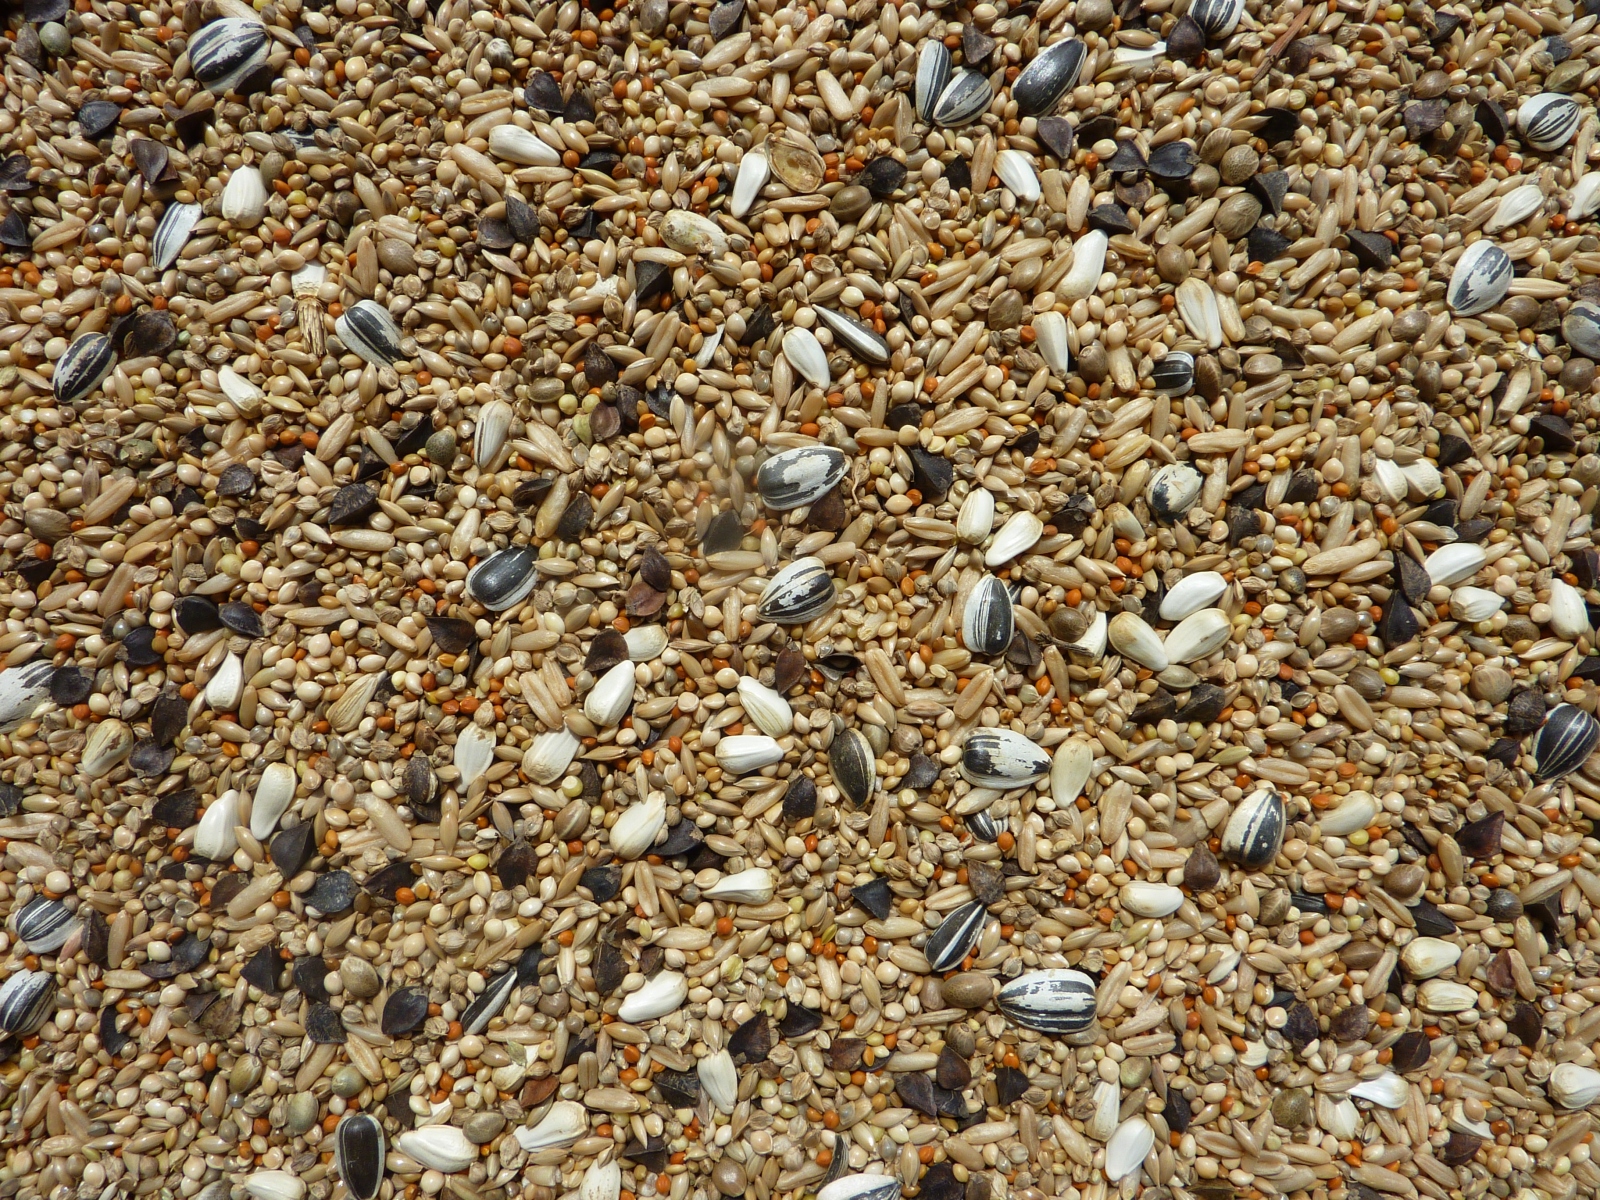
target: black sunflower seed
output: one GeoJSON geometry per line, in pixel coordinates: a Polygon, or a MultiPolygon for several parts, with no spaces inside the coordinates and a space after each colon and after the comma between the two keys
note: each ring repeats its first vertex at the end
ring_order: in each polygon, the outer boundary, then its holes
{"type": "Polygon", "coordinates": [[[588,530],[594,514],[594,504],[586,493],[580,493],[568,506],[559,519],[554,533],[558,540],[569,542],[578,541],[588,530]]]}
{"type": "Polygon", "coordinates": [[[312,1004],[307,1013],[305,1023],[306,1034],[314,1044],[328,1044],[341,1045],[346,1043],[347,1035],[338,1011],[325,1003],[312,1004]]]}
{"type": "Polygon", "coordinates": [[[760,1063],[766,1061],[775,1041],[772,1026],[765,1014],[758,1013],[736,1029],[728,1040],[728,1050],[733,1057],[742,1059],[748,1063],[760,1063]]]}
{"type": "Polygon", "coordinates": [[[621,950],[617,947],[608,943],[602,943],[596,953],[592,966],[597,992],[602,996],[608,996],[614,993],[621,984],[627,973],[627,966],[621,950]]]}
{"type": "Polygon", "coordinates": [[[390,902],[396,902],[398,889],[411,886],[415,879],[415,868],[411,862],[402,860],[389,865],[368,876],[362,887],[368,894],[390,902]]]}
{"type": "Polygon", "coordinates": [[[559,85],[547,71],[539,70],[531,75],[524,93],[524,98],[529,107],[539,110],[552,117],[563,112],[565,101],[559,85]]]}
{"type": "Polygon", "coordinates": [[[620,865],[611,864],[605,866],[593,867],[584,871],[580,877],[579,885],[589,890],[596,903],[603,903],[612,899],[619,893],[622,881],[622,869],[620,865]]]}
{"type": "Polygon", "coordinates": [[[924,1115],[937,1119],[940,1113],[933,1082],[925,1073],[910,1073],[897,1076],[893,1087],[904,1105],[924,1115]]]}
{"type": "Polygon", "coordinates": [[[698,1103],[700,1091],[699,1078],[696,1072],[684,1072],[662,1071],[654,1077],[655,1085],[663,1098],[672,1108],[692,1108],[698,1103]]]}
{"type": "Polygon", "coordinates": [[[198,819],[199,807],[199,796],[194,788],[186,788],[157,799],[152,807],[152,819],[157,823],[168,828],[185,829],[195,824],[198,819]]]}
{"type": "Polygon", "coordinates": [[[426,1018],[429,1003],[425,991],[417,987],[407,987],[392,993],[385,1002],[380,1021],[382,1033],[389,1036],[402,1036],[419,1028],[426,1018]]]}
{"type": "Polygon", "coordinates": [[[56,669],[50,680],[50,695],[53,702],[62,707],[70,707],[86,701],[92,692],[93,681],[91,676],[75,666],[64,666],[56,669]]]}
{"type": "Polygon", "coordinates": [[[1474,859],[1490,858],[1500,853],[1503,827],[1505,823],[1505,813],[1496,812],[1479,820],[1467,823],[1458,830],[1455,836],[1462,853],[1474,859]]]}
{"type": "Polygon", "coordinates": [[[128,761],[131,768],[138,775],[149,777],[165,774],[171,766],[176,756],[176,750],[172,746],[161,744],[151,737],[137,742],[130,753],[128,761]]]}
{"type": "Polygon", "coordinates": [[[789,1004],[783,1017],[778,1022],[779,1033],[786,1039],[799,1039],[817,1031],[822,1026],[824,1019],[822,1012],[805,1008],[797,1004],[789,1004]]]}
{"type": "Polygon", "coordinates": [[[784,821],[792,824],[802,820],[813,818],[817,811],[818,796],[815,784],[808,776],[799,773],[793,779],[784,796],[782,813],[784,821]]]}
{"type": "Polygon", "coordinates": [[[320,957],[313,956],[297,959],[291,972],[294,985],[306,1000],[312,1002],[325,1002],[330,998],[325,983],[326,978],[330,971],[327,963],[320,957]]]}
{"type": "Polygon", "coordinates": [[[311,889],[304,893],[301,898],[306,905],[325,915],[330,915],[346,911],[353,905],[359,889],[354,877],[347,871],[328,872],[318,877],[311,889]]]}
{"type": "Polygon", "coordinates": [[[108,1005],[102,1009],[99,1024],[99,1038],[102,1046],[112,1057],[121,1057],[134,1040],[118,1028],[117,1020],[120,1015],[115,1005],[108,1005]]]}
{"type": "Polygon", "coordinates": [[[79,910],[84,913],[83,922],[82,947],[88,961],[103,968],[109,968],[109,926],[104,916],[96,908],[85,906],[79,910]]]}
{"type": "Polygon", "coordinates": [[[1444,938],[1455,934],[1457,930],[1456,924],[1425,899],[1412,906],[1411,911],[1418,935],[1444,938]]]}
{"type": "Polygon", "coordinates": [[[26,154],[14,154],[0,161],[0,190],[11,193],[27,192],[35,185],[28,180],[30,164],[26,154]]]}
{"type": "Polygon", "coordinates": [[[219,611],[220,622],[233,632],[251,639],[259,639],[265,636],[264,627],[259,616],[251,605],[241,600],[222,605],[219,611]]]}
{"type": "Polygon", "coordinates": [[[106,101],[94,100],[86,103],[79,109],[78,118],[84,137],[90,141],[98,141],[113,131],[121,117],[121,108],[115,104],[106,101]]]}
{"type": "Polygon", "coordinates": [[[1426,1065],[1431,1055],[1431,1039],[1422,1031],[1407,1031],[1391,1045],[1392,1058],[1391,1065],[1396,1072],[1403,1074],[1420,1069],[1426,1065]]]}
{"type": "Polygon", "coordinates": [[[501,852],[494,867],[503,890],[510,891],[524,885],[537,866],[536,856],[531,846],[524,840],[519,839],[501,852]]]}
{"type": "Polygon", "coordinates": [[[310,862],[316,851],[314,826],[307,822],[281,831],[273,837],[268,847],[269,858],[287,880],[294,877],[310,862]]]}
{"type": "Polygon", "coordinates": [[[130,631],[121,641],[125,659],[129,666],[139,668],[147,668],[156,665],[162,661],[162,654],[154,648],[153,644],[159,631],[151,626],[140,626],[130,631]]]}
{"type": "Polygon", "coordinates": [[[378,498],[377,488],[369,483],[357,482],[341,487],[330,502],[327,521],[330,526],[354,524],[363,520],[377,508],[378,498]]]}
{"type": "Polygon", "coordinates": [[[32,244],[32,237],[27,218],[20,210],[12,209],[0,223],[0,244],[12,249],[31,252],[32,244]]]}
{"type": "Polygon", "coordinates": [[[856,903],[879,920],[886,920],[892,913],[893,897],[888,879],[884,877],[878,877],[853,888],[851,894],[856,903]]]}
{"type": "Polygon", "coordinates": [[[895,159],[881,155],[868,163],[858,178],[858,182],[869,190],[875,200],[886,200],[902,187],[907,175],[907,170],[904,164],[895,159]]]}
{"type": "Polygon", "coordinates": [[[181,940],[172,946],[168,959],[164,961],[150,960],[141,965],[140,970],[150,978],[158,980],[170,979],[198,967],[209,954],[209,940],[198,938],[191,934],[186,934],[181,940]]]}
{"type": "Polygon", "coordinates": [[[1007,1108],[1019,1101],[1026,1093],[1030,1085],[1027,1075],[1020,1069],[1002,1066],[995,1070],[995,1082],[996,1098],[1000,1107],[1007,1108]]]}

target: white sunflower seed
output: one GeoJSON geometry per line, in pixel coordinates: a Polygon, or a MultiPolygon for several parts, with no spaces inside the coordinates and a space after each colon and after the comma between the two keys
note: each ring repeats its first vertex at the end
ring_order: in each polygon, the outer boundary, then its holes
{"type": "Polygon", "coordinates": [[[239,228],[253,228],[264,216],[267,197],[265,184],[259,169],[253,166],[241,166],[232,172],[221,197],[220,208],[222,217],[239,228]]]}
{"type": "Polygon", "coordinates": [[[648,851],[665,825],[666,806],[664,793],[653,792],[644,800],[633,803],[621,813],[609,831],[609,843],[613,853],[622,860],[629,861],[639,858],[648,851]]]}
{"type": "Polygon", "coordinates": [[[463,728],[458,735],[453,754],[453,763],[460,773],[457,789],[464,794],[485,774],[493,763],[497,739],[494,731],[476,724],[470,724],[463,728]]]}
{"type": "Polygon", "coordinates": [[[1186,617],[1164,638],[1163,648],[1169,663],[1183,665],[1206,658],[1227,644],[1232,634],[1232,624],[1226,612],[1216,608],[1205,608],[1186,617]]]}
{"type": "Polygon", "coordinates": [[[1178,312],[1190,334],[1212,349],[1218,349],[1223,343],[1220,309],[1212,285],[1198,277],[1191,275],[1178,284],[1175,295],[1178,312]]]}
{"type": "Polygon", "coordinates": [[[205,809],[195,830],[192,847],[194,854],[214,862],[226,861],[232,857],[238,847],[235,829],[240,826],[242,817],[242,796],[237,790],[230,789],[219,796],[205,809]]]}
{"type": "Polygon", "coordinates": [[[771,872],[768,868],[754,867],[723,877],[701,892],[704,897],[729,903],[760,905],[770,901],[775,891],[775,883],[771,872]]]}
{"type": "Polygon", "coordinates": [[[464,1171],[478,1160],[478,1150],[461,1129],[446,1125],[431,1125],[400,1132],[396,1139],[396,1150],[413,1159],[425,1168],[438,1171],[448,1175],[464,1171]]]}
{"type": "Polygon", "coordinates": [[[1031,157],[1022,151],[1008,148],[997,152],[995,170],[1003,186],[1010,190],[1017,200],[1027,204],[1037,202],[1041,195],[1041,185],[1031,157]]]}
{"type": "Polygon", "coordinates": [[[1486,562],[1486,554],[1482,548],[1470,542],[1455,542],[1444,545],[1429,555],[1424,561],[1423,566],[1434,586],[1450,587],[1473,578],[1486,562]]]}
{"type": "Polygon", "coordinates": [[[774,738],[782,737],[793,730],[793,711],[787,700],[775,690],[764,685],[751,676],[743,676],[737,685],[741,706],[745,712],[762,732],[774,738]]]}
{"type": "Polygon", "coordinates": [[[815,386],[826,387],[831,377],[826,355],[820,343],[810,330],[796,326],[787,330],[782,340],[782,348],[787,359],[800,375],[815,386]]]}
{"type": "Polygon", "coordinates": [[[1110,619],[1107,628],[1108,643],[1115,652],[1157,673],[1165,670],[1170,664],[1161,640],[1155,632],[1137,613],[1121,612],[1110,619]]]}
{"type": "Polygon", "coordinates": [[[645,981],[641,987],[624,998],[617,1014],[622,1021],[635,1024],[669,1015],[681,1007],[688,995],[688,982],[683,974],[672,971],[664,971],[645,981]]]}
{"type": "Polygon", "coordinates": [[[1453,967],[1463,954],[1459,947],[1442,939],[1430,937],[1415,937],[1401,950],[1400,958],[1410,976],[1416,980],[1430,979],[1453,967]]]}
{"type": "Polygon", "coordinates": [[[1063,314],[1053,309],[1033,315],[1032,323],[1038,351],[1052,371],[1059,377],[1065,378],[1070,368],[1070,358],[1066,320],[1063,314]]]}
{"type": "Polygon", "coordinates": [[[1600,1071],[1571,1063],[1564,1063],[1555,1067],[1549,1078],[1548,1090],[1551,1099],[1562,1108],[1575,1110],[1587,1108],[1600,1100],[1600,1071]]]}
{"type": "Polygon", "coordinates": [[[514,1136],[519,1146],[526,1152],[531,1154],[572,1144],[587,1133],[589,1128],[587,1111],[581,1103],[566,1100],[556,1102],[549,1111],[535,1126],[516,1129],[514,1136]]]}
{"type": "Polygon", "coordinates": [[[741,734],[720,738],[715,748],[715,755],[718,763],[724,771],[736,776],[751,774],[784,759],[783,747],[772,736],[741,734]]]}
{"type": "Polygon", "coordinates": [[[1389,1109],[1399,1109],[1404,1105],[1409,1093],[1409,1086],[1406,1081],[1391,1071],[1386,1071],[1371,1079],[1361,1081],[1349,1090],[1351,1095],[1389,1109]]]}
{"type": "Polygon", "coordinates": [[[265,768],[252,796],[250,816],[251,835],[264,844],[275,830],[294,797],[297,781],[294,769],[286,763],[271,763],[265,768]]]}
{"type": "Polygon", "coordinates": [[[992,569],[1002,566],[1032,548],[1042,535],[1044,526],[1039,517],[1028,511],[1018,511],[1012,515],[991,542],[985,556],[985,565],[992,569]]]}
{"type": "Polygon", "coordinates": [[[751,210],[770,176],[770,160],[763,148],[747,151],[741,159],[733,190],[730,211],[733,216],[741,219],[751,210]]]}
{"type": "Polygon", "coordinates": [[[581,746],[580,739],[564,728],[540,734],[530,744],[521,761],[521,767],[533,782],[547,785],[553,783],[564,775],[581,746]]]}
{"type": "Polygon", "coordinates": [[[636,680],[634,663],[629,659],[612,666],[591,688],[584,699],[584,715],[600,729],[614,728],[624,717],[633,703],[636,680]]]}
{"type": "Polygon", "coordinates": [[[717,1110],[725,1114],[731,1114],[737,1102],[738,1084],[738,1074],[729,1051],[724,1048],[699,1060],[697,1064],[697,1073],[703,1092],[717,1110]]]}
{"type": "Polygon", "coordinates": [[[1138,1171],[1154,1146],[1154,1130],[1142,1116],[1135,1115],[1122,1122],[1112,1136],[1107,1145],[1105,1167],[1107,1178],[1111,1183],[1116,1183],[1138,1171]]]}
{"type": "Polygon", "coordinates": [[[1217,571],[1199,571],[1184,577],[1168,591],[1162,599],[1158,610],[1161,618],[1168,621],[1180,621],[1216,603],[1223,595],[1227,587],[1227,580],[1217,571]]]}
{"type": "Polygon", "coordinates": [[[527,166],[558,167],[562,161],[561,152],[532,131],[513,124],[500,124],[489,130],[487,141],[489,154],[501,160],[527,166]]]}
{"type": "Polygon", "coordinates": [[[1120,897],[1122,907],[1138,916],[1156,918],[1168,916],[1177,911],[1184,899],[1181,889],[1164,884],[1141,881],[1133,881],[1123,886],[1120,897]]]}
{"type": "Polygon", "coordinates": [[[1074,804],[1083,791],[1090,777],[1094,756],[1093,749],[1088,741],[1080,737],[1073,737],[1062,743],[1053,757],[1050,773],[1051,797],[1058,811],[1064,811],[1074,804]]]}

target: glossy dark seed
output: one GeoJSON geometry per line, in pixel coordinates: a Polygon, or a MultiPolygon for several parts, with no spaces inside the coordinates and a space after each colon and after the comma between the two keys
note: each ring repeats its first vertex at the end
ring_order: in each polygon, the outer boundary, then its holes
{"type": "Polygon", "coordinates": [[[421,1026],[427,1015],[428,1001],[426,993],[419,987],[407,987],[392,993],[385,1002],[380,1023],[383,1034],[391,1036],[401,1036],[409,1033],[421,1026]]]}
{"type": "Polygon", "coordinates": [[[346,911],[352,906],[359,889],[352,875],[347,871],[328,872],[318,877],[311,889],[304,893],[301,898],[306,905],[325,915],[330,915],[346,911]]]}
{"type": "Polygon", "coordinates": [[[281,831],[273,837],[268,847],[269,858],[287,880],[301,871],[310,862],[316,851],[314,826],[308,822],[281,831]]]}
{"type": "Polygon", "coordinates": [[[265,630],[259,616],[251,605],[242,601],[234,601],[220,607],[219,614],[221,624],[227,627],[230,631],[251,639],[258,639],[265,636],[265,630]]]}
{"type": "Polygon", "coordinates": [[[975,945],[988,919],[986,904],[976,900],[958,908],[947,915],[940,925],[929,938],[924,950],[931,969],[935,974],[956,970],[975,945]]]}
{"type": "Polygon", "coordinates": [[[1550,711],[1534,743],[1535,777],[1543,781],[1558,779],[1578,769],[1591,755],[1600,739],[1600,725],[1589,713],[1570,704],[1562,704],[1550,711]]]}
{"type": "Polygon", "coordinates": [[[758,1013],[739,1026],[728,1039],[727,1047],[731,1056],[749,1063],[760,1063],[766,1061],[775,1043],[772,1025],[765,1013],[758,1013]]]}
{"type": "Polygon", "coordinates": [[[887,200],[903,186],[908,171],[904,164],[889,156],[879,156],[868,163],[856,180],[869,191],[875,200],[887,200]]]}
{"type": "Polygon", "coordinates": [[[1075,86],[1087,54],[1087,45],[1078,39],[1068,38],[1057,42],[1040,51],[1019,74],[1012,85],[1012,98],[1016,101],[1019,117],[1045,116],[1054,109],[1066,92],[1075,86]]]}
{"type": "Polygon", "coordinates": [[[462,1014],[460,1021],[464,1033],[472,1034],[481,1033],[493,1018],[501,1012],[518,983],[516,970],[508,970],[490,980],[483,990],[472,1002],[462,1014]]]}
{"type": "Polygon", "coordinates": [[[1426,1033],[1419,1031],[1408,1031],[1400,1036],[1391,1046],[1392,1056],[1391,1067],[1398,1073],[1404,1074],[1421,1069],[1426,1066],[1431,1055],[1431,1040],[1426,1033]]]}
{"type": "Polygon", "coordinates": [[[851,894],[854,901],[873,916],[880,920],[886,920],[891,914],[893,906],[893,898],[888,878],[878,877],[852,888],[851,894]]]}
{"type": "Polygon", "coordinates": [[[778,1021],[779,1032],[785,1039],[798,1039],[806,1036],[821,1028],[824,1019],[822,1013],[792,1003],[787,1006],[785,1016],[778,1021]]]}
{"type": "Polygon", "coordinates": [[[385,1139],[381,1124],[371,1114],[358,1112],[345,1115],[335,1130],[335,1158],[340,1177],[353,1200],[374,1200],[380,1190],[385,1172],[385,1139]]]}
{"type": "Polygon", "coordinates": [[[338,1011],[325,1003],[317,1003],[310,1006],[305,1021],[306,1036],[315,1044],[326,1044],[343,1045],[348,1039],[347,1034],[338,1011]]]}
{"type": "Polygon", "coordinates": [[[1469,857],[1476,859],[1490,858],[1500,853],[1502,833],[1505,822],[1505,813],[1495,812],[1481,819],[1462,826],[1455,835],[1461,851],[1469,857]]]}

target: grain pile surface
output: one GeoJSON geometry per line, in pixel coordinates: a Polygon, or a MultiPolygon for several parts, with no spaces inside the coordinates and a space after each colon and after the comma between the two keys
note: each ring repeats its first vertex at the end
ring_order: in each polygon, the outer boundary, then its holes
{"type": "Polygon", "coordinates": [[[1218,0],[473,2],[469,0],[14,0],[0,64],[0,1200],[732,1200],[1578,1200],[1600,1194],[1593,1148],[1600,1103],[1600,563],[1593,516],[1600,490],[1600,6],[1218,0]]]}

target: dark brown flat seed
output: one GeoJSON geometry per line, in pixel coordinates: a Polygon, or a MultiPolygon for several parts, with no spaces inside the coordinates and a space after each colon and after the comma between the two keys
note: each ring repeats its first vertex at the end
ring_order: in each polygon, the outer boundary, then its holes
{"type": "Polygon", "coordinates": [[[1423,1031],[1407,1031],[1391,1045],[1392,1056],[1391,1067],[1397,1072],[1403,1074],[1418,1070],[1426,1065],[1431,1055],[1431,1040],[1423,1031]]]}
{"type": "Polygon", "coordinates": [[[1500,853],[1502,833],[1505,822],[1505,813],[1495,812],[1486,817],[1463,826],[1456,832],[1456,840],[1463,854],[1475,859],[1491,858],[1500,853]]]}
{"type": "Polygon", "coordinates": [[[942,1088],[958,1090],[965,1088],[972,1080],[972,1071],[968,1063],[947,1044],[941,1051],[935,1070],[935,1082],[942,1088]]]}
{"type": "Polygon", "coordinates": [[[733,1057],[742,1059],[748,1063],[760,1063],[766,1061],[775,1043],[773,1027],[765,1014],[759,1013],[735,1029],[728,1042],[728,1050],[733,1057]]]}

